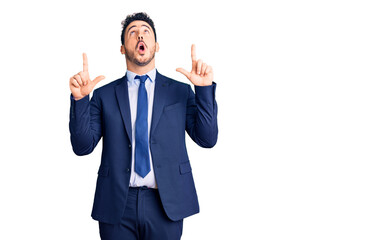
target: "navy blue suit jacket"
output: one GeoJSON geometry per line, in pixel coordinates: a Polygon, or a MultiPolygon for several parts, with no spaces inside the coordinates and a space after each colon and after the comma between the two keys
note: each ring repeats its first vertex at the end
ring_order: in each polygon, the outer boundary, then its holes
{"type": "MultiPolygon", "coordinates": [[[[157,72],[156,78],[152,118],[149,141],[156,181],[163,207],[168,217],[172,220],[179,220],[199,212],[198,201],[185,142],[185,130],[199,146],[210,148],[216,144],[218,132],[217,121],[217,105],[215,99],[215,83],[211,86],[195,87],[195,95],[190,86],[166,77],[157,72]]],[[[85,155],[92,152],[101,138],[103,145],[101,163],[99,168],[92,214],[93,219],[103,222],[115,224],[119,222],[125,209],[130,177],[132,147],[131,143],[132,135],[127,78],[125,76],[95,90],[91,99],[87,96],[77,101],[71,98],[70,119],[69,125],[73,150],[76,155],[85,155]]]]}

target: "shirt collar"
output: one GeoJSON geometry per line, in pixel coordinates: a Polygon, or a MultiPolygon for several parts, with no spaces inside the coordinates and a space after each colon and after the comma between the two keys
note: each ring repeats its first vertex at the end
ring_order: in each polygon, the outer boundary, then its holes
{"type": "MultiPolygon", "coordinates": [[[[129,82],[133,84],[135,80],[134,78],[139,74],[137,74],[128,70],[126,72],[127,79],[128,81],[129,82]]],[[[156,76],[156,68],[153,69],[145,74],[145,75],[149,75],[148,76],[152,83],[153,81],[154,83],[156,76]]]]}

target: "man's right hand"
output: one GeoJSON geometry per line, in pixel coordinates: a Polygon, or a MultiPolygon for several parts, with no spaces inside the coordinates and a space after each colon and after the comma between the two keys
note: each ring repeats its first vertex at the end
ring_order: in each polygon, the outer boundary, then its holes
{"type": "Polygon", "coordinates": [[[69,82],[70,89],[75,100],[79,100],[88,95],[89,95],[97,83],[106,78],[102,75],[97,77],[93,80],[90,80],[89,74],[88,71],[88,62],[86,53],[83,53],[83,71],[82,71],[70,78],[70,84],[69,82]]]}

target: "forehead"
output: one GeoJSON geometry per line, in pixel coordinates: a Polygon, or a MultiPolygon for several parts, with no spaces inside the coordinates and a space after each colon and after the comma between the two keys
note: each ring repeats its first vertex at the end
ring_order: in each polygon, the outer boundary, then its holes
{"type": "Polygon", "coordinates": [[[147,26],[148,28],[152,30],[151,26],[146,22],[141,20],[134,20],[136,21],[132,21],[127,27],[126,30],[127,32],[130,28],[134,27],[138,27],[139,28],[143,26],[147,26]]]}

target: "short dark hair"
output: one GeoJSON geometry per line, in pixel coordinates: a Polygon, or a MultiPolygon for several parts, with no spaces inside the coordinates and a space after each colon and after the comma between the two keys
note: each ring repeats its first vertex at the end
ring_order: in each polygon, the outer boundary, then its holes
{"type": "Polygon", "coordinates": [[[121,37],[121,42],[123,46],[124,44],[124,37],[125,31],[128,25],[132,22],[138,20],[144,21],[150,25],[154,33],[155,39],[156,42],[157,40],[156,33],[153,21],[152,20],[147,14],[143,12],[138,12],[140,13],[134,13],[127,16],[125,20],[123,20],[121,24],[122,24],[123,27],[121,37]]]}

